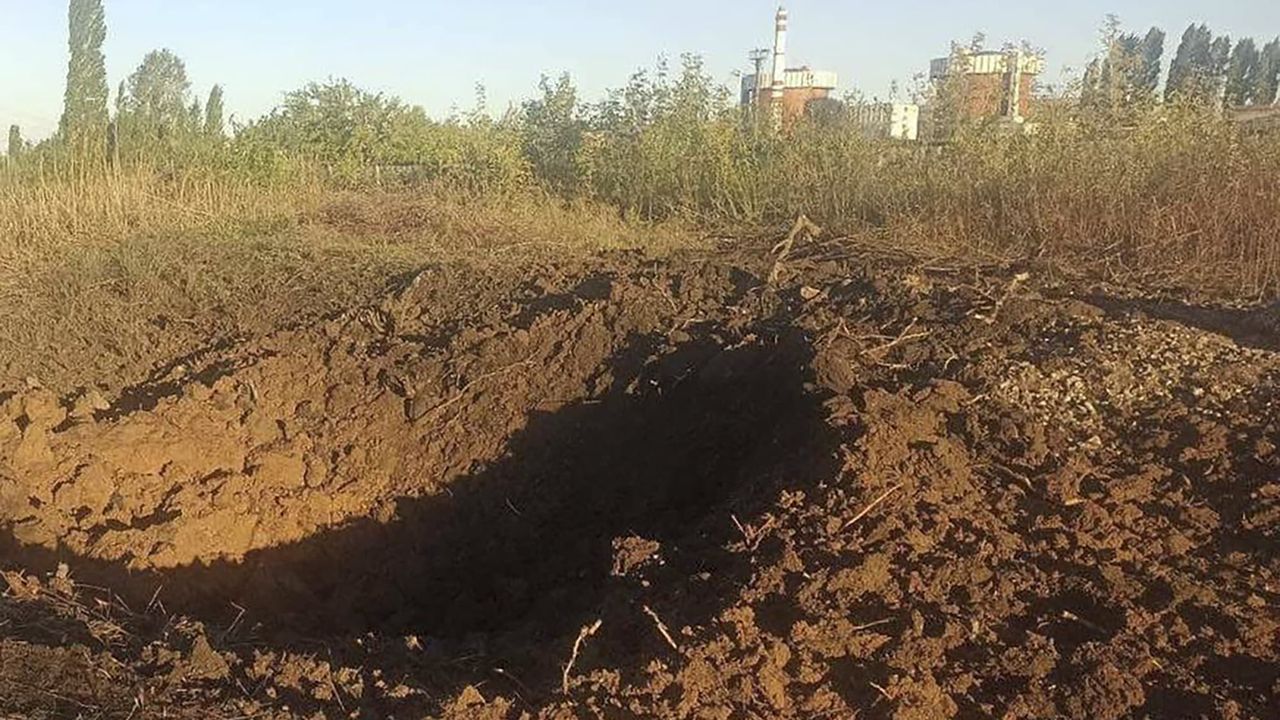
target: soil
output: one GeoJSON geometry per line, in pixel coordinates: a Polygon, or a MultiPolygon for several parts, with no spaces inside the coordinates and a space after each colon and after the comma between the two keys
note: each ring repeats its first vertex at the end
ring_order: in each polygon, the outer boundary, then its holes
{"type": "Polygon", "coordinates": [[[311,325],[217,344],[157,368],[147,381],[119,392],[45,387],[36,379],[0,391],[0,559],[8,589],[0,604],[0,717],[9,718],[939,718],[1263,718],[1280,716],[1280,336],[1248,312],[1149,300],[1003,269],[928,268],[809,244],[778,266],[766,247],[745,246],[655,260],[630,253],[500,268],[451,263],[427,268],[381,301],[311,325]]]}

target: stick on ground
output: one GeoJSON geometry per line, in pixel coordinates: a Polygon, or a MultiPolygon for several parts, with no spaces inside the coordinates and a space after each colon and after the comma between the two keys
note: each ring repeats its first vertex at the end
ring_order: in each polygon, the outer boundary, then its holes
{"type": "Polygon", "coordinates": [[[778,281],[785,262],[789,256],[796,241],[802,232],[807,232],[811,237],[816,238],[822,234],[822,229],[811,221],[807,216],[802,214],[797,219],[793,227],[784,240],[775,245],[771,250],[777,257],[768,279],[769,284],[773,284],[778,281]]]}
{"type": "Polygon", "coordinates": [[[657,614],[648,605],[644,605],[643,610],[654,622],[658,631],[672,649],[678,652],[679,648],[677,644],[669,632],[665,624],[657,614]]]}
{"type": "Polygon", "coordinates": [[[841,528],[842,532],[855,524],[888,498],[891,495],[902,488],[901,483],[890,488],[883,493],[869,504],[854,517],[844,524],[841,528]]]}
{"type": "Polygon", "coordinates": [[[602,620],[597,619],[594,623],[583,627],[574,643],[571,655],[563,670],[562,681],[562,690],[564,694],[568,694],[569,690],[570,677],[572,669],[578,657],[582,645],[585,640],[593,635],[599,630],[602,625],[602,620]]]}

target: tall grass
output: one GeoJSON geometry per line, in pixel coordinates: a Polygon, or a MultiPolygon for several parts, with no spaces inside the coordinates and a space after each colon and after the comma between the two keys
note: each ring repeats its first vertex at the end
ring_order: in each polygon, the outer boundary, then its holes
{"type": "Polygon", "coordinates": [[[317,202],[322,195],[322,186],[305,165],[297,165],[288,180],[262,184],[234,174],[205,169],[165,170],[143,164],[112,172],[76,176],[52,170],[48,172],[0,173],[0,254],[71,242],[84,243],[110,242],[141,233],[173,233],[197,230],[203,232],[276,227],[317,202]]]}
{"type": "MultiPolygon", "coordinates": [[[[496,121],[477,111],[466,118],[434,123],[421,110],[339,81],[291,93],[282,109],[242,129],[234,139],[159,158],[136,159],[103,175],[77,175],[38,165],[39,152],[0,174],[0,262],[56,246],[117,240],[138,235],[267,233],[309,215],[334,191],[406,189],[413,193],[445,192],[494,213],[507,227],[522,212],[534,218],[527,232],[548,218],[533,208],[557,203],[585,217],[614,213],[634,225],[672,220],[712,230],[774,227],[806,214],[837,232],[923,247],[938,253],[1051,262],[1078,273],[1258,296],[1280,288],[1280,136],[1249,136],[1210,110],[1172,105],[1114,115],[1081,109],[1038,117],[1036,132],[1012,134],[980,125],[962,126],[951,143],[941,147],[868,139],[849,113],[830,112],[777,131],[733,106],[727,92],[710,81],[697,57],[685,57],[680,68],[641,72],[599,104],[581,104],[569,80],[543,81],[541,95],[496,121]]],[[[466,225],[472,232],[486,225],[473,212],[466,225]]]]}

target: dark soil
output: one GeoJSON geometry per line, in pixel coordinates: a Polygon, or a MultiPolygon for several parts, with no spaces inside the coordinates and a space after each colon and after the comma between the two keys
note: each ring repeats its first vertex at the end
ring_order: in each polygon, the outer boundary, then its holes
{"type": "Polygon", "coordinates": [[[795,252],[770,284],[773,259],[763,249],[655,260],[625,253],[500,271],[456,264],[429,268],[382,301],[311,326],[214,346],[158,368],[148,381],[110,397],[29,385],[0,390],[0,557],[9,589],[0,603],[0,717],[45,718],[578,718],[1264,718],[1280,716],[1280,361],[1275,337],[1240,311],[1179,310],[999,271],[933,269],[812,249],[795,252]]]}

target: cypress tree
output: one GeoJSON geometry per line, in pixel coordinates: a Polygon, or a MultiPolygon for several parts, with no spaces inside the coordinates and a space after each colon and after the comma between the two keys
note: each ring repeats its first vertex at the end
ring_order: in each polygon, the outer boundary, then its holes
{"type": "Polygon", "coordinates": [[[188,126],[191,131],[196,134],[200,134],[203,128],[204,112],[199,96],[192,99],[191,105],[188,111],[188,126]]]}
{"type": "Polygon", "coordinates": [[[1163,30],[1153,26],[1140,42],[1137,50],[1139,57],[1137,75],[1135,79],[1135,88],[1138,94],[1147,100],[1153,97],[1158,86],[1161,74],[1163,53],[1166,36],[1163,30]]]}
{"type": "Polygon", "coordinates": [[[1200,97],[1204,89],[1211,51],[1212,35],[1207,26],[1192,23],[1184,32],[1171,65],[1166,85],[1165,98],[1170,101],[1179,96],[1195,98],[1200,97]]]}
{"type": "Polygon", "coordinates": [[[22,154],[25,148],[25,145],[21,135],[21,131],[19,126],[15,124],[10,126],[8,137],[8,146],[7,153],[10,160],[17,160],[22,154]]]}
{"type": "Polygon", "coordinates": [[[224,123],[224,105],[223,90],[220,85],[214,85],[210,92],[205,106],[204,133],[210,137],[219,138],[224,137],[225,130],[224,123]]]}
{"type": "Polygon", "coordinates": [[[1099,101],[1099,90],[1101,82],[1102,60],[1095,58],[1088,63],[1082,80],[1081,95],[1081,105],[1088,108],[1097,108],[1099,101]]]}
{"type": "Polygon", "coordinates": [[[1257,85],[1259,54],[1253,38],[1244,38],[1237,43],[1230,56],[1225,81],[1225,101],[1228,106],[1243,106],[1251,104],[1257,85]]]}
{"type": "Polygon", "coordinates": [[[1210,46],[1210,52],[1205,74],[1209,81],[1205,84],[1208,93],[1207,100],[1212,103],[1217,104],[1222,103],[1225,80],[1232,50],[1232,44],[1229,36],[1222,36],[1213,40],[1210,46]]]}
{"type": "Polygon", "coordinates": [[[60,136],[77,157],[91,160],[105,160],[105,138],[108,119],[107,104],[109,95],[102,47],[106,34],[105,15],[101,0],[69,0],[69,62],[63,114],[60,124],[60,136]]]}
{"type": "Polygon", "coordinates": [[[1277,98],[1277,91],[1280,86],[1280,38],[1276,38],[1266,44],[1260,53],[1253,97],[1254,105],[1269,106],[1274,104],[1277,98]]]}

